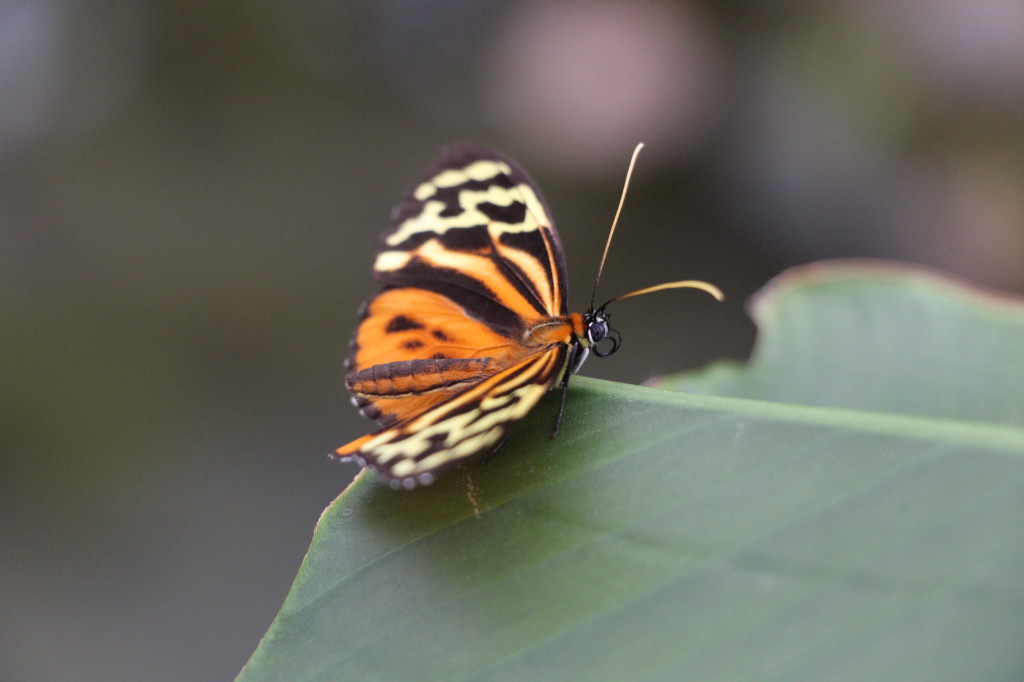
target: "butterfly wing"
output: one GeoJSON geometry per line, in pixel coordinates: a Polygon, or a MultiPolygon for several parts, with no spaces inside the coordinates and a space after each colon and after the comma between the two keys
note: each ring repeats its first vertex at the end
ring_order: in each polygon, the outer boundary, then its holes
{"type": "MultiPolygon", "coordinates": [[[[417,360],[494,359],[476,375],[480,380],[522,359],[519,345],[527,326],[536,320],[566,313],[566,265],[560,241],[541,195],[523,171],[499,153],[476,145],[459,145],[446,150],[425,177],[410,190],[393,213],[393,228],[384,234],[373,272],[386,288],[364,306],[361,322],[352,342],[346,366],[350,378],[375,366],[417,360]]],[[[389,395],[358,390],[357,382],[348,382],[361,413],[386,425],[408,417],[452,396],[453,389],[437,378],[420,382],[420,391],[389,395]]],[[[414,369],[406,364],[377,373],[383,378],[414,369]]],[[[426,372],[431,367],[421,362],[415,369],[426,372]]]]}
{"type": "Polygon", "coordinates": [[[533,324],[566,314],[566,266],[561,244],[542,197],[524,172],[502,155],[480,146],[462,145],[448,149],[429,172],[405,197],[393,214],[393,228],[383,235],[374,267],[375,277],[385,285],[383,291],[365,304],[346,364],[348,388],[361,411],[386,427],[336,450],[336,458],[354,459],[386,476],[395,488],[432,481],[435,474],[498,444],[513,423],[527,413],[565,370],[568,348],[564,340],[535,347],[524,347],[524,334],[533,324]]]}
{"type": "Polygon", "coordinates": [[[346,383],[355,404],[364,415],[385,425],[423,411],[501,368],[514,342],[471,317],[449,298],[425,289],[406,287],[385,290],[366,304],[359,327],[351,345],[346,383]]]}
{"type": "Polygon", "coordinates": [[[566,314],[566,265],[560,241],[540,193],[522,170],[495,151],[472,145],[458,145],[447,150],[423,180],[407,195],[393,213],[393,228],[382,237],[381,249],[373,266],[376,278],[391,287],[410,286],[429,289],[452,299],[471,315],[507,337],[522,331],[523,320],[566,314]]]}
{"type": "Polygon", "coordinates": [[[438,473],[455,466],[499,443],[512,425],[530,411],[565,369],[568,351],[565,345],[556,345],[500,372],[413,417],[363,437],[337,450],[334,456],[344,461],[354,460],[384,476],[393,488],[408,488],[431,483],[438,473]]]}

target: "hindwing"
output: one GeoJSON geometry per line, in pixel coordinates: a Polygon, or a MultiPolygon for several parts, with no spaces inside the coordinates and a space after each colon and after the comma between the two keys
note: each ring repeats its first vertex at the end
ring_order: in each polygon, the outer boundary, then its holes
{"type": "Polygon", "coordinates": [[[512,424],[524,417],[543,396],[566,368],[567,350],[566,346],[555,346],[545,352],[537,354],[490,377],[420,414],[352,442],[336,451],[335,456],[342,459],[352,459],[384,476],[394,488],[410,488],[432,482],[437,474],[494,447],[502,441],[512,424]]]}

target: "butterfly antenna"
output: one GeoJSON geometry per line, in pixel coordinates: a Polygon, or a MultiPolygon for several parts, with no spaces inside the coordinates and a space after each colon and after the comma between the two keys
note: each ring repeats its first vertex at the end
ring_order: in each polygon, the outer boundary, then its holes
{"type": "Polygon", "coordinates": [[[611,243],[624,203],[629,185],[636,161],[640,152],[644,146],[642,142],[637,144],[634,150],[628,167],[626,176],[619,203],[608,235],[595,280],[590,306],[589,310],[594,310],[594,303],[598,286],[611,243]]]}
{"type": "Polygon", "coordinates": [[[669,282],[648,287],[624,294],[616,296],[603,303],[598,310],[602,310],[607,306],[612,303],[628,298],[667,289],[690,288],[698,289],[704,291],[712,296],[719,301],[724,301],[724,295],[718,287],[710,283],[699,280],[685,280],[681,281],[669,282]]]}

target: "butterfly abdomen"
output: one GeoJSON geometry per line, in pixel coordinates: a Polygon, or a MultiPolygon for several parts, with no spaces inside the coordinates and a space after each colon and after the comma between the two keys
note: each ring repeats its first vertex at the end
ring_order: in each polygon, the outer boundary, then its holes
{"type": "Polygon", "coordinates": [[[434,391],[460,388],[479,381],[485,376],[484,371],[491,362],[492,358],[431,358],[389,362],[372,366],[352,373],[346,379],[348,390],[353,394],[373,398],[397,398],[428,393],[434,391]]]}

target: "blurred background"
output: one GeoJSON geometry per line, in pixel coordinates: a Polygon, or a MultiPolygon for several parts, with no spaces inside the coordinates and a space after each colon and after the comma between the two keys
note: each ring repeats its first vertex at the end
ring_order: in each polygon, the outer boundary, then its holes
{"type": "Polygon", "coordinates": [[[584,374],[632,382],[749,353],[754,331],[742,302],[769,278],[791,265],[832,257],[882,257],[925,263],[988,286],[1019,292],[1024,286],[1024,8],[1020,0],[778,0],[767,2],[624,0],[520,2],[461,0],[411,2],[0,0],[0,660],[0,680],[124,680],[231,679],[246,661],[286,595],[320,512],[348,484],[354,470],[326,461],[325,453],[370,429],[348,404],[341,368],[359,302],[376,290],[369,267],[391,208],[449,142],[468,140],[493,144],[521,162],[545,190],[567,248],[574,309],[583,309],[633,145],[646,142],[602,286],[603,297],[669,279],[700,278],[718,283],[730,298],[720,306],[698,292],[673,292],[624,302],[613,311],[626,343],[614,360],[588,362],[584,374]]]}

